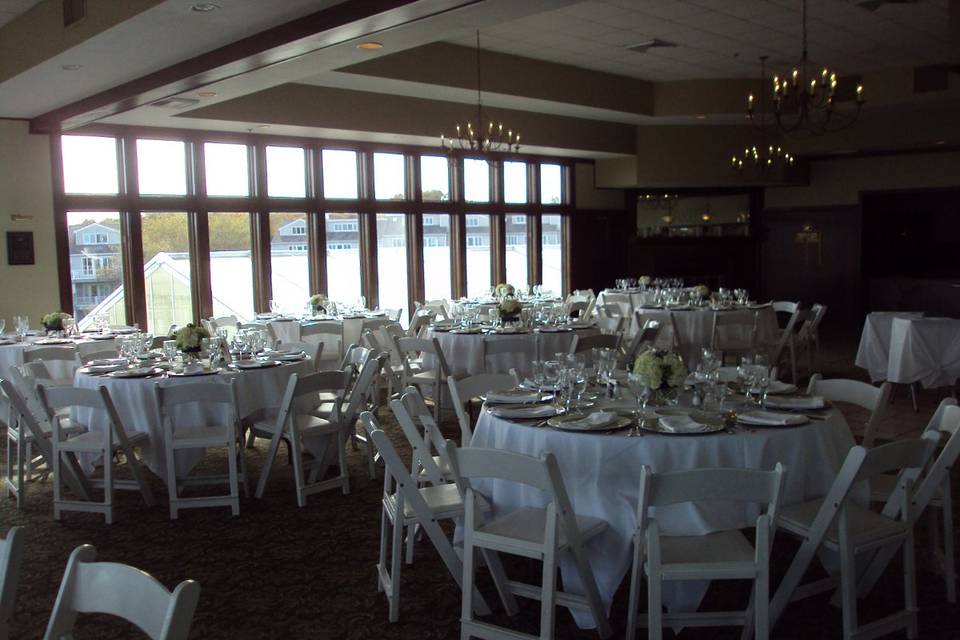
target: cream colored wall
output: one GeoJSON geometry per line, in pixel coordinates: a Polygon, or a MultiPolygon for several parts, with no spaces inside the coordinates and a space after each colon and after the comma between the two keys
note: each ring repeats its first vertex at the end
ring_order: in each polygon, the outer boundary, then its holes
{"type": "Polygon", "coordinates": [[[623,210],[625,205],[624,200],[624,191],[620,189],[599,189],[596,184],[595,165],[591,163],[575,163],[575,195],[576,201],[575,205],[577,209],[592,210],[623,210]]]}
{"type": "Polygon", "coordinates": [[[960,152],[942,152],[911,155],[895,155],[842,159],[817,160],[810,164],[810,182],[809,186],[767,188],[765,196],[766,208],[784,208],[858,204],[860,191],[950,187],[960,186],[960,152]]]}
{"type": "Polygon", "coordinates": [[[29,135],[27,121],[0,119],[0,230],[2,237],[0,244],[0,318],[6,319],[8,331],[12,328],[12,315],[28,314],[33,327],[39,326],[41,316],[59,308],[59,301],[49,146],[48,136],[29,135]],[[34,232],[35,266],[8,266],[6,239],[6,231],[30,231],[34,232]],[[30,220],[17,222],[10,220],[13,214],[32,216],[30,220]]]}

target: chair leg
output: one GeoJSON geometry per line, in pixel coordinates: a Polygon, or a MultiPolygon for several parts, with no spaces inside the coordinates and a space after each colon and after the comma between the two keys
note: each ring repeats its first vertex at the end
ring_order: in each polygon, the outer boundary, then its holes
{"type": "Polygon", "coordinates": [[[918,413],[917,383],[912,383],[909,385],[910,389],[912,405],[914,413],[918,413]]]}
{"type": "Polygon", "coordinates": [[[767,640],[769,637],[769,576],[767,568],[764,567],[759,571],[755,581],[753,593],[756,595],[753,600],[755,627],[755,636],[756,640],[767,640]]]}
{"type": "Polygon", "coordinates": [[[406,564],[413,564],[414,556],[414,548],[417,530],[416,523],[405,528],[407,532],[406,539],[406,553],[405,560],[406,564]]]}
{"type": "MultiPolygon", "coordinates": [[[[61,517],[60,510],[60,505],[62,501],[61,489],[62,473],[62,465],[61,454],[58,448],[54,448],[53,454],[54,494],[54,519],[59,521],[61,517]]],[[[19,493],[22,494],[24,489],[23,480],[23,469],[22,464],[23,458],[18,459],[18,483],[19,493]]],[[[23,448],[21,444],[18,448],[18,455],[23,456],[23,448]]],[[[22,436],[20,442],[22,443],[22,436]]]]}
{"type": "Polygon", "coordinates": [[[643,554],[642,549],[642,544],[635,536],[634,541],[634,550],[628,601],[628,615],[626,635],[626,640],[635,640],[637,622],[639,601],[640,578],[642,571],[643,554]]]}
{"type": "Polygon", "coordinates": [[[917,612],[916,579],[915,555],[913,531],[911,527],[903,544],[904,587],[905,597],[905,608],[910,616],[906,631],[907,637],[912,640],[918,637],[917,612]]]}
{"type": "Polygon", "coordinates": [[[349,473],[346,456],[346,445],[344,439],[339,436],[333,436],[337,438],[338,446],[338,457],[339,471],[342,482],[342,494],[347,496],[350,492],[349,473]]]}
{"type": "Polygon", "coordinates": [[[178,516],[178,506],[177,508],[178,495],[176,471],[174,451],[172,447],[173,443],[169,441],[166,445],[166,461],[167,481],[170,518],[174,521],[178,516]]]}
{"type": "MultiPolygon", "coordinates": [[[[844,640],[852,640],[857,630],[857,590],[856,586],[857,580],[855,557],[853,549],[842,541],[840,555],[840,571],[842,602],[842,612],[844,640]]],[[[841,541],[844,538],[841,533],[841,541]]]]}
{"type": "Polygon", "coordinates": [[[104,493],[105,518],[106,524],[112,524],[113,520],[113,466],[114,462],[112,452],[105,449],[103,453],[104,475],[103,489],[104,493]]]}
{"type": "Polygon", "coordinates": [[[228,451],[228,462],[229,484],[231,503],[231,512],[233,516],[239,516],[239,487],[238,464],[237,453],[238,455],[237,439],[231,438],[227,445],[228,451]]]}
{"type": "Polygon", "coordinates": [[[397,519],[393,521],[389,580],[390,586],[388,595],[389,605],[389,622],[397,622],[399,615],[399,602],[402,566],[403,544],[402,538],[403,534],[404,526],[402,518],[402,514],[397,514],[397,519]]]}
{"type": "Polygon", "coordinates": [[[125,451],[128,466],[130,466],[132,474],[139,487],[145,502],[148,507],[152,507],[154,503],[154,497],[143,473],[143,469],[139,461],[134,455],[132,448],[128,451],[125,451]]]}
{"type": "Polygon", "coordinates": [[[298,507],[306,507],[305,482],[306,479],[304,475],[302,455],[298,432],[291,433],[289,444],[290,455],[294,469],[295,485],[298,507]]]}
{"type": "Polygon", "coordinates": [[[648,640],[662,640],[662,594],[661,596],[662,582],[659,573],[652,565],[648,572],[647,591],[648,589],[648,640]]]}
{"type": "Polygon", "coordinates": [[[388,529],[390,520],[389,515],[385,507],[381,508],[381,517],[380,540],[378,561],[377,570],[377,582],[378,592],[383,592],[385,587],[381,578],[381,570],[386,567],[388,543],[387,542],[388,529]]]}
{"type": "Polygon", "coordinates": [[[540,639],[545,640],[552,640],[554,635],[556,608],[556,597],[557,567],[556,548],[547,550],[543,562],[542,573],[540,631],[540,639]]]}
{"type": "Polygon", "coordinates": [[[278,451],[280,442],[283,438],[281,433],[276,433],[272,436],[270,445],[268,449],[267,456],[263,466],[255,493],[257,500],[262,498],[270,473],[278,451]]]}
{"type": "Polygon", "coordinates": [[[952,498],[950,494],[950,483],[949,479],[942,485],[943,496],[942,519],[943,532],[944,566],[944,577],[946,584],[947,600],[951,603],[956,603],[956,577],[952,503],[952,498]]]}

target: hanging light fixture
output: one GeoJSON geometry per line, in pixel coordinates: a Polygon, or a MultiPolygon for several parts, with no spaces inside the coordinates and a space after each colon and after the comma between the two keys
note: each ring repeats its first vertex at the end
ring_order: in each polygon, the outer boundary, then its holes
{"type": "Polygon", "coordinates": [[[448,152],[467,151],[482,153],[495,152],[518,152],[520,147],[520,135],[509,128],[505,129],[502,121],[495,126],[493,121],[489,121],[485,133],[482,126],[485,121],[483,115],[481,86],[480,37],[479,29],[476,33],[476,62],[477,96],[476,130],[472,121],[468,120],[464,128],[458,122],[455,127],[456,135],[452,137],[448,137],[441,133],[440,139],[441,147],[448,152]]]}
{"type": "MultiPolygon", "coordinates": [[[[812,67],[808,58],[807,15],[807,0],[801,0],[802,34],[802,51],[800,63],[788,76],[775,75],[773,79],[773,116],[777,128],[782,134],[798,137],[810,137],[846,128],[853,124],[859,116],[864,100],[864,89],[862,83],[857,86],[855,96],[856,111],[847,114],[836,109],[836,95],[839,84],[837,72],[825,66],[818,72],[812,67]]],[[[747,111],[749,118],[754,119],[754,94],[749,94],[747,111]]]]}
{"type": "Polygon", "coordinates": [[[795,159],[793,155],[783,150],[780,145],[768,144],[768,131],[766,125],[766,101],[763,89],[766,84],[765,67],[767,56],[760,56],[760,103],[759,118],[755,118],[752,109],[754,98],[752,93],[748,100],[751,107],[751,121],[760,130],[760,144],[746,147],[742,154],[734,154],[731,159],[731,167],[742,174],[747,168],[762,175],[781,166],[793,166],[795,159]]]}

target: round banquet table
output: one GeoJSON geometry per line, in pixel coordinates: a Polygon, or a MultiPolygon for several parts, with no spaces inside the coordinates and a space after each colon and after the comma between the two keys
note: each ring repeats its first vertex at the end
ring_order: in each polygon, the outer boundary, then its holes
{"type": "MultiPolygon", "coordinates": [[[[572,432],[508,421],[482,410],[469,446],[506,450],[538,457],[549,451],[556,456],[571,503],[577,514],[602,518],[610,524],[607,529],[584,545],[608,614],[614,594],[630,568],[632,536],[635,529],[641,465],[648,465],[656,473],[711,467],[728,467],[769,470],[779,461],[788,468],[781,505],[789,505],[825,495],[854,440],[842,414],[834,409],[820,419],[795,427],[752,428],[704,435],[662,435],[647,433],[642,437],[626,437],[626,432],[600,433],[572,432]]],[[[655,510],[663,536],[703,535],[724,529],[754,527],[758,513],[755,505],[703,505],[685,503],[655,510]]],[[[497,515],[525,506],[545,507],[542,495],[537,489],[503,481],[485,480],[476,486],[491,500],[497,515]]],[[[664,584],[664,601],[670,610],[696,610],[709,582],[683,582],[664,584]]],[[[582,594],[580,582],[573,562],[565,556],[561,560],[564,588],[582,594]]],[[[588,613],[570,609],[581,628],[593,626],[588,613]]],[[[634,406],[632,398],[627,402],[613,401],[608,407],[634,406]]]]}
{"type": "MultiPolygon", "coordinates": [[[[717,313],[742,315],[745,323],[750,324],[752,313],[757,313],[757,328],[756,343],[759,348],[776,343],[779,332],[776,316],[771,304],[755,308],[739,308],[717,311],[707,307],[692,307],[669,309],[636,307],[643,320],[656,320],[669,330],[661,331],[656,343],[657,348],[672,349],[671,314],[676,322],[682,346],[680,351],[685,363],[691,370],[695,369],[701,358],[701,349],[710,345],[713,327],[714,317],[717,313]]],[[[732,343],[746,343],[748,339],[748,332],[733,326],[721,326],[718,331],[721,342],[732,343]]],[[[633,334],[639,329],[636,325],[636,316],[631,321],[633,334]]]]}
{"type": "Polygon", "coordinates": [[[887,379],[891,340],[892,325],[895,318],[906,318],[910,319],[924,317],[922,312],[879,311],[870,313],[866,316],[855,360],[855,365],[866,370],[870,376],[872,382],[876,383],[887,379]]]}
{"type": "MultiPolygon", "coordinates": [[[[575,335],[589,336],[601,333],[596,327],[582,327],[559,331],[534,331],[523,333],[488,334],[482,333],[456,333],[448,331],[434,331],[433,327],[427,330],[427,338],[437,338],[452,375],[456,378],[484,373],[508,373],[512,367],[522,376],[530,375],[530,360],[521,354],[497,354],[490,357],[490,368],[484,361],[484,339],[511,338],[515,336],[521,336],[537,345],[536,350],[542,359],[553,359],[553,355],[558,352],[568,353],[575,335]]],[[[432,369],[436,366],[432,355],[424,353],[423,364],[425,369],[432,369]]]]}
{"type": "Polygon", "coordinates": [[[367,330],[374,330],[388,324],[394,324],[384,315],[374,315],[361,317],[336,319],[338,318],[304,320],[290,319],[277,319],[269,320],[270,325],[279,341],[284,342],[296,342],[301,341],[301,327],[315,322],[337,322],[343,326],[343,336],[342,349],[351,344],[360,344],[362,333],[367,330]]]}
{"type": "MultiPolygon", "coordinates": [[[[159,477],[166,479],[164,435],[156,404],[154,387],[160,383],[168,385],[218,381],[224,379],[236,380],[239,416],[243,418],[262,410],[276,408],[280,402],[290,375],[294,373],[302,375],[313,372],[313,363],[308,359],[262,369],[254,369],[199,376],[162,376],[146,378],[115,378],[103,375],[97,376],[76,372],[73,386],[92,389],[104,386],[108,388],[126,432],[147,432],[150,436],[149,443],[144,445],[142,453],[145,464],[159,477]]],[[[215,406],[187,405],[178,409],[173,417],[174,428],[188,428],[224,422],[227,418],[224,411],[215,406]]],[[[91,430],[103,430],[109,427],[105,412],[90,409],[73,409],[71,417],[91,430]]],[[[184,450],[175,452],[178,474],[185,474],[203,458],[203,452],[199,450],[184,450]]],[[[310,452],[320,460],[325,455],[327,438],[305,443],[310,452]]],[[[89,474],[96,459],[85,457],[80,460],[81,465],[89,474]]]]}

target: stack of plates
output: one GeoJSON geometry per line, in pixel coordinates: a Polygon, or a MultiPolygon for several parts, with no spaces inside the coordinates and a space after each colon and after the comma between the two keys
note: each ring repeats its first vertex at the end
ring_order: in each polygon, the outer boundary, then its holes
{"type": "Polygon", "coordinates": [[[556,409],[553,405],[547,404],[505,404],[495,406],[488,409],[489,412],[496,417],[508,419],[525,419],[548,418],[558,415],[556,409]]]}
{"type": "Polygon", "coordinates": [[[521,388],[516,388],[499,391],[491,391],[485,394],[484,400],[489,404],[529,404],[552,399],[552,396],[541,398],[536,390],[521,388]]]}
{"type": "Polygon", "coordinates": [[[155,367],[140,367],[135,368],[116,370],[107,374],[111,377],[118,378],[145,378],[163,373],[163,370],[155,367]]]}

